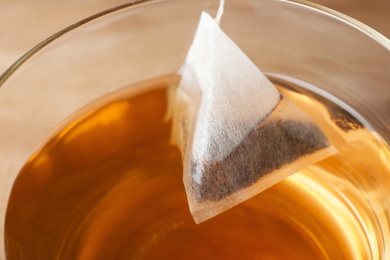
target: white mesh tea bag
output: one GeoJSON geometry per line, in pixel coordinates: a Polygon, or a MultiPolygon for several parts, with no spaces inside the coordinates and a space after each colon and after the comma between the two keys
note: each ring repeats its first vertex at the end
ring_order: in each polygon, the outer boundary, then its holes
{"type": "Polygon", "coordinates": [[[184,171],[184,181],[191,213],[197,223],[204,221],[255,195],[303,168],[334,153],[334,148],[314,121],[282,95],[256,66],[220,28],[217,22],[203,11],[193,42],[180,72],[181,79],[171,105],[173,113],[173,129],[172,138],[182,151],[184,171]]]}

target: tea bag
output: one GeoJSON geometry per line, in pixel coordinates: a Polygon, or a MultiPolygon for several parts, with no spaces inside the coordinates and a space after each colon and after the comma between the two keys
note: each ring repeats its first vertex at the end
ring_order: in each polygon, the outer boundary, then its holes
{"type": "Polygon", "coordinates": [[[286,98],[282,96],[269,80],[227,35],[221,29],[216,21],[208,14],[203,12],[194,38],[186,59],[180,71],[181,79],[172,102],[173,120],[172,141],[182,150],[184,173],[183,178],[190,209],[196,223],[202,222],[234,206],[266,189],[290,175],[313,163],[333,154],[335,149],[314,121],[286,98]]]}

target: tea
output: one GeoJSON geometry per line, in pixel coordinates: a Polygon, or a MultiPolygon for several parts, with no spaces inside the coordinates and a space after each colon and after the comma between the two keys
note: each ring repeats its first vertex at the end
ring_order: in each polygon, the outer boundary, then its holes
{"type": "Polygon", "coordinates": [[[158,78],[144,84],[136,96],[125,90],[104,98],[90,108],[89,112],[74,120],[47,142],[25,165],[14,184],[7,211],[5,230],[6,248],[8,259],[225,259],[360,259],[380,258],[384,253],[384,238],[388,229],[386,222],[389,213],[384,209],[388,202],[388,191],[379,189],[378,184],[389,178],[389,150],[376,139],[366,139],[341,146],[338,154],[297,173],[251,199],[200,225],[195,224],[190,214],[182,181],[182,165],[179,150],[170,144],[171,122],[166,120],[167,108],[167,88],[174,76],[158,78]]]}

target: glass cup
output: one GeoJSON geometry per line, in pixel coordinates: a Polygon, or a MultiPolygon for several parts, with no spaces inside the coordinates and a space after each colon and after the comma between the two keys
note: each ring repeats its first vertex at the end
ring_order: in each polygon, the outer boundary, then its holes
{"type": "MultiPolygon", "coordinates": [[[[99,98],[145,80],[177,72],[185,58],[199,20],[201,10],[215,16],[219,4],[217,0],[172,0],[168,1],[137,1],[103,12],[74,24],[49,38],[34,48],[21,58],[0,77],[0,139],[1,177],[0,224],[1,240],[0,259],[7,252],[9,259],[29,258],[28,250],[22,251],[32,242],[27,239],[18,240],[12,236],[14,229],[5,234],[5,251],[3,245],[6,210],[11,190],[24,180],[23,176],[16,177],[23,166],[35,152],[69,122],[69,118],[77,118],[85,105],[99,98]]],[[[359,22],[339,13],[317,5],[302,1],[250,0],[227,0],[220,26],[261,70],[271,77],[300,85],[338,104],[362,122],[388,150],[390,142],[390,43],[388,39],[359,22]]],[[[375,172],[365,172],[363,180],[368,183],[369,191],[361,190],[370,205],[374,205],[366,223],[364,218],[360,223],[367,237],[365,251],[360,257],[370,259],[387,259],[390,255],[389,214],[390,198],[389,171],[382,174],[375,172]]],[[[34,219],[44,216],[37,214],[22,217],[34,224],[34,219]]],[[[17,218],[18,210],[7,215],[8,219],[17,218]]],[[[21,215],[24,207],[31,207],[18,200],[21,215]]],[[[61,249],[54,255],[61,260],[61,249]]],[[[380,155],[389,163],[386,153],[380,155]]],[[[41,252],[46,251],[42,240],[41,252]]],[[[14,188],[15,193],[24,191],[14,188]]]]}

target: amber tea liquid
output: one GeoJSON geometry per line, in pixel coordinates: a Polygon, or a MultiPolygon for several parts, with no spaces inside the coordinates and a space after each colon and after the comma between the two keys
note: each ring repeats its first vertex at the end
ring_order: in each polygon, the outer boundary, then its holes
{"type": "Polygon", "coordinates": [[[195,224],[190,214],[182,180],[182,165],[180,151],[170,144],[171,122],[166,119],[168,103],[167,88],[173,77],[163,77],[143,84],[139,93],[123,91],[103,99],[86,109],[84,114],[73,120],[46,143],[25,165],[15,182],[8,206],[5,230],[6,249],[8,259],[245,259],[379,259],[383,256],[388,227],[384,227],[389,214],[382,209],[388,202],[389,192],[377,189],[379,183],[390,178],[389,163],[389,152],[386,147],[374,138],[353,142],[341,148],[339,153],[292,176],[244,203],[200,225],[195,224]]]}

